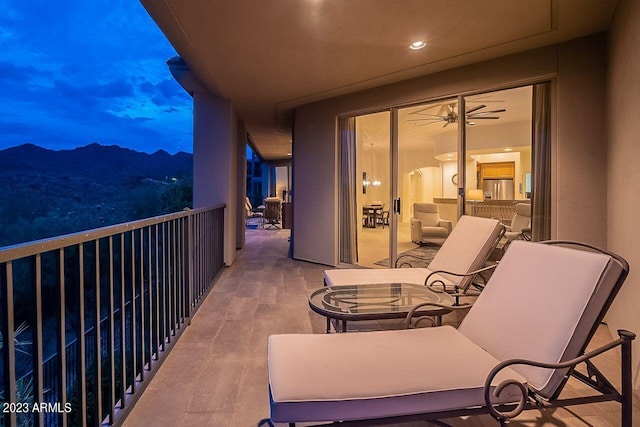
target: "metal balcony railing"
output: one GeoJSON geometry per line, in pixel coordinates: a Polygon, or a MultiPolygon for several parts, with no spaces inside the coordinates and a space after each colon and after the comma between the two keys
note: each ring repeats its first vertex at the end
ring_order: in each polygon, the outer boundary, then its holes
{"type": "Polygon", "coordinates": [[[223,266],[224,205],[212,208],[192,210],[4,248],[0,252],[0,323],[2,352],[0,395],[3,412],[1,419],[4,426],[95,426],[103,424],[117,424],[122,421],[202,301],[223,266]]]}

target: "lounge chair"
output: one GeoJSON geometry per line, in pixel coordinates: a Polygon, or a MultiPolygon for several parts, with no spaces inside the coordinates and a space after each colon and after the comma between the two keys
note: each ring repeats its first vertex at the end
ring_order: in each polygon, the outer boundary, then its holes
{"type": "Polygon", "coordinates": [[[269,225],[269,228],[280,228],[281,216],[281,210],[282,202],[279,198],[275,197],[269,197],[265,199],[264,223],[269,225]]]}
{"type": "MultiPolygon", "coordinates": [[[[538,243],[514,241],[458,329],[448,326],[415,329],[336,334],[306,334],[273,335],[269,337],[268,354],[269,387],[271,403],[271,421],[284,423],[340,421],[339,427],[348,427],[351,420],[376,420],[390,423],[489,413],[502,424],[526,409],[561,406],[615,400],[622,403],[622,426],[632,427],[631,342],[636,335],[626,331],[619,331],[620,338],[585,355],[585,349],[628,273],[628,264],[621,257],[602,251],[598,253],[559,246],[560,242],[538,243]],[[622,389],[619,393],[589,360],[595,356],[618,346],[622,348],[622,389]],[[565,399],[558,397],[570,374],[599,392],[599,395],[565,399]],[[575,364],[587,362],[589,377],[573,370],[575,364]]],[[[358,425],[370,425],[371,421],[361,421],[358,425]]]]}
{"type": "MultiPolygon", "coordinates": [[[[484,218],[469,216],[462,216],[427,268],[364,269],[360,268],[348,269],[333,269],[324,271],[325,286],[367,284],[392,283],[434,284],[438,281],[438,286],[444,286],[448,292],[456,293],[461,292],[466,292],[474,278],[474,274],[468,274],[481,268],[504,233],[504,226],[496,219],[484,218]],[[456,275],[444,273],[436,273],[445,271],[464,275],[456,275]],[[429,282],[425,282],[429,275],[429,282]]],[[[403,263],[399,257],[397,265],[403,263]]]]}

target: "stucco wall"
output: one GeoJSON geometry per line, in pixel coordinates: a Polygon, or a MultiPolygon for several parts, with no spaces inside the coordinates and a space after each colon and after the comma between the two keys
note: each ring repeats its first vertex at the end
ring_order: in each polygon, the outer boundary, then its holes
{"type": "Polygon", "coordinates": [[[238,182],[236,176],[238,152],[236,148],[237,140],[237,116],[229,101],[204,93],[194,93],[194,141],[193,145],[194,155],[194,187],[193,200],[194,208],[203,208],[226,203],[224,223],[225,228],[224,261],[226,265],[230,265],[236,257],[237,199],[238,182]]]}
{"type": "Polygon", "coordinates": [[[590,37],[573,41],[560,45],[558,54],[557,105],[557,142],[553,155],[555,159],[556,219],[555,225],[557,236],[564,239],[577,240],[603,247],[606,245],[606,138],[606,37],[590,37]]]}
{"type": "Polygon", "coordinates": [[[337,250],[337,216],[336,127],[336,110],[331,109],[331,105],[326,106],[315,104],[296,112],[296,121],[293,153],[294,223],[293,230],[294,246],[294,258],[330,265],[335,265],[337,250]],[[295,141],[307,141],[302,144],[295,141]]]}
{"type": "MultiPolygon", "coordinates": [[[[640,207],[640,168],[638,162],[640,158],[640,17],[640,2],[632,0],[624,0],[619,3],[612,25],[609,42],[608,133],[608,185],[607,189],[608,225],[607,241],[609,249],[625,257],[631,265],[630,274],[618,297],[611,308],[607,320],[610,328],[613,332],[622,327],[640,334],[640,244],[640,223],[637,218],[640,207]]],[[[640,344],[637,339],[634,343],[634,357],[636,369],[634,378],[636,391],[640,391],[640,344]]]]}
{"type": "Polygon", "coordinates": [[[499,89],[554,78],[556,106],[554,112],[552,141],[554,153],[552,223],[560,226],[553,229],[554,237],[578,239],[596,243],[605,243],[605,214],[606,166],[604,125],[601,124],[605,113],[603,68],[605,62],[603,34],[557,46],[552,46],[377,88],[300,107],[295,113],[294,148],[295,222],[294,257],[335,266],[338,261],[338,233],[336,117],[340,114],[368,111],[378,108],[446,97],[459,93],[499,89]],[[584,209],[586,199],[593,201],[594,194],[603,198],[584,209]],[[573,167],[574,162],[580,162],[575,173],[567,170],[573,167]],[[594,175],[593,170],[603,171],[600,176],[594,175]]]}

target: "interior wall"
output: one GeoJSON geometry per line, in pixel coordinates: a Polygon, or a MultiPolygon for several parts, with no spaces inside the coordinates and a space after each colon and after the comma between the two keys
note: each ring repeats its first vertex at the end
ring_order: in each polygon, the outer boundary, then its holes
{"type": "Polygon", "coordinates": [[[578,211],[564,206],[580,206],[588,200],[592,203],[592,188],[605,190],[603,180],[589,176],[581,180],[576,179],[585,168],[606,168],[606,157],[603,153],[605,138],[597,138],[602,134],[604,109],[600,87],[604,87],[603,64],[603,35],[596,35],[574,42],[534,50],[402,82],[302,106],[296,109],[294,129],[295,135],[296,195],[297,199],[295,216],[296,226],[294,257],[331,265],[338,264],[337,204],[337,116],[360,113],[377,108],[448,97],[457,93],[480,92],[556,78],[558,87],[555,124],[552,139],[559,166],[552,171],[554,181],[560,188],[553,206],[552,221],[563,225],[553,237],[571,237],[581,240],[602,242],[605,235],[604,215],[592,214],[591,206],[578,211]],[[580,150],[580,154],[575,158],[579,172],[555,176],[560,169],[573,167],[574,150],[580,150]],[[578,182],[588,182],[588,186],[574,185],[578,182]],[[570,185],[563,184],[562,179],[570,179],[570,185]],[[576,109],[575,104],[591,106],[576,109]],[[573,67],[568,61],[578,61],[573,67]],[[597,145],[590,149],[587,144],[597,145]]]}
{"type": "MultiPolygon", "coordinates": [[[[640,254],[638,240],[640,233],[640,226],[637,218],[640,207],[640,192],[636,190],[640,185],[640,168],[637,163],[640,158],[640,145],[637,140],[640,133],[639,107],[640,83],[640,53],[638,49],[640,45],[640,2],[632,0],[622,0],[618,5],[611,28],[609,44],[608,130],[607,204],[608,225],[607,244],[609,249],[625,257],[630,264],[631,271],[618,297],[611,308],[607,317],[608,326],[614,334],[617,329],[625,328],[640,334],[640,311],[637,306],[640,299],[640,254]]],[[[635,378],[635,390],[640,393],[640,343],[635,339],[634,344],[635,378]]]]}

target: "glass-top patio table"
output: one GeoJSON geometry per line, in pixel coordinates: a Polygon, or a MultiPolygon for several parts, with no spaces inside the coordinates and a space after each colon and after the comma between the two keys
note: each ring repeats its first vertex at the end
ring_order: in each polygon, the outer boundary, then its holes
{"type": "MultiPolygon", "coordinates": [[[[435,291],[423,285],[404,283],[384,283],[378,284],[343,285],[322,288],[315,291],[309,297],[310,308],[315,312],[327,318],[327,333],[330,333],[330,320],[334,319],[342,323],[342,332],[346,331],[347,321],[372,320],[404,318],[415,305],[423,303],[434,303],[452,307],[455,303],[455,299],[447,293],[435,291]]],[[[435,316],[437,325],[441,324],[441,316],[452,311],[446,308],[433,306],[425,306],[416,311],[417,316],[435,316]]]]}

